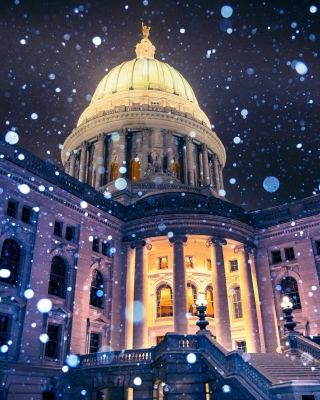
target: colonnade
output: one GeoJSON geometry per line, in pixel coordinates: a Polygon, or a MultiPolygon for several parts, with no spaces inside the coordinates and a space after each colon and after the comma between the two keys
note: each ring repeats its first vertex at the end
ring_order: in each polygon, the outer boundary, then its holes
{"type": "MultiPolygon", "coordinates": [[[[148,266],[146,241],[140,240],[127,247],[127,278],[126,282],[127,306],[127,312],[132,315],[127,319],[126,331],[128,347],[139,348],[146,348],[150,346],[148,342],[148,302],[149,291],[148,284],[148,266]]],[[[231,333],[231,325],[229,309],[229,296],[226,282],[225,265],[223,247],[227,242],[216,238],[212,238],[207,241],[207,245],[210,249],[214,310],[215,332],[218,342],[228,350],[232,350],[231,333]]],[[[244,334],[248,352],[260,352],[260,339],[256,304],[255,299],[251,267],[254,267],[254,260],[250,254],[250,249],[240,244],[233,249],[238,256],[239,278],[243,315],[244,334]]],[[[184,235],[176,235],[168,240],[173,249],[173,328],[174,332],[180,334],[188,334],[187,301],[187,273],[185,265],[185,255],[184,248],[188,240],[184,235]]]]}
{"type": "Polygon", "coordinates": [[[217,154],[210,149],[207,144],[197,142],[190,136],[180,136],[173,131],[164,129],[160,131],[156,131],[151,128],[142,128],[135,132],[125,129],[118,130],[118,135],[101,133],[91,142],[85,141],[76,149],[72,151],[65,165],[65,171],[71,176],[91,185],[97,190],[105,183],[113,180],[111,172],[111,164],[116,160],[118,167],[118,177],[126,177],[130,179],[130,161],[138,156],[140,167],[140,178],[144,177],[150,167],[157,173],[172,173],[172,160],[178,161],[181,173],[179,178],[182,183],[195,186],[212,185],[218,191],[223,189],[222,165],[217,154]],[[137,133],[141,134],[142,145],[138,151],[133,151],[128,156],[128,137],[137,133]],[[153,135],[162,137],[156,143],[161,142],[161,147],[155,147],[152,143],[153,135]],[[152,160],[151,154],[156,151],[159,153],[159,160],[152,160]],[[128,171],[124,174],[120,168],[125,165],[128,171]]]}

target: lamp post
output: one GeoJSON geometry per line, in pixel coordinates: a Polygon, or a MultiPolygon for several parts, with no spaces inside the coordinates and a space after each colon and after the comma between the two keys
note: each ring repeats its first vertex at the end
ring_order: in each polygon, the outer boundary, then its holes
{"type": "Polygon", "coordinates": [[[206,317],[207,301],[205,300],[205,296],[202,294],[201,293],[196,301],[196,307],[198,314],[199,321],[196,322],[196,324],[199,328],[199,331],[196,333],[204,333],[209,332],[206,330],[206,326],[210,323],[205,319],[206,317]]]}
{"type": "Polygon", "coordinates": [[[287,334],[289,339],[290,349],[291,354],[296,354],[297,352],[297,344],[296,335],[300,333],[293,330],[296,326],[296,322],[293,321],[293,317],[292,313],[293,309],[293,304],[288,296],[284,296],[281,303],[282,311],[285,315],[284,319],[285,319],[286,323],[285,321],[284,327],[287,328],[288,333],[287,334]]]}

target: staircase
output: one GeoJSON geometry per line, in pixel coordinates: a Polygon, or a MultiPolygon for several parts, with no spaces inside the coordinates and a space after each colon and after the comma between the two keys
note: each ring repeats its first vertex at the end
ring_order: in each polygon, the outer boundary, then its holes
{"type": "Polygon", "coordinates": [[[320,365],[312,360],[312,357],[301,354],[293,355],[286,353],[281,354],[275,353],[260,353],[258,354],[248,354],[248,362],[252,364],[256,368],[263,372],[265,371],[273,377],[273,381],[280,383],[296,380],[316,380],[320,382],[320,365]]]}

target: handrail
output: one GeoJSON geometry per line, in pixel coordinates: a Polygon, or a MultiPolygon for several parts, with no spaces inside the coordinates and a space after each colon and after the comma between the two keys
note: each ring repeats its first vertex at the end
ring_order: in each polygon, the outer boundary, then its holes
{"type": "Polygon", "coordinates": [[[113,351],[97,353],[82,355],[80,357],[80,362],[79,366],[110,365],[126,363],[137,363],[137,361],[140,363],[150,363],[153,358],[152,353],[152,349],[137,349],[135,350],[125,350],[113,352],[113,351]]]}
{"type": "Polygon", "coordinates": [[[312,357],[315,362],[320,363],[320,345],[319,345],[304,337],[300,335],[296,335],[297,347],[297,349],[299,353],[303,353],[312,357]]]}

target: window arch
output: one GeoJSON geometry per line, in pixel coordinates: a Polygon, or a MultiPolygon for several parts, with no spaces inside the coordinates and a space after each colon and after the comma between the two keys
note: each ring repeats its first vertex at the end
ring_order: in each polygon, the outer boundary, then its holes
{"type": "Polygon", "coordinates": [[[178,162],[174,162],[172,165],[172,169],[176,178],[179,179],[180,179],[180,167],[178,162]]]}
{"type": "Polygon", "coordinates": [[[118,179],[118,163],[116,160],[112,162],[111,167],[111,181],[116,181],[114,180],[118,179]]]}
{"type": "Polygon", "coordinates": [[[21,257],[21,249],[19,244],[15,240],[11,239],[7,239],[3,242],[2,251],[1,249],[0,268],[3,269],[8,270],[10,273],[8,277],[6,278],[1,277],[0,280],[12,284],[16,284],[18,278],[20,261],[21,257]]]}
{"type": "Polygon", "coordinates": [[[64,260],[59,256],[56,256],[52,258],[48,293],[49,294],[62,298],[65,298],[66,278],[66,264],[64,260]]]}
{"type": "Polygon", "coordinates": [[[197,295],[197,291],[196,287],[192,284],[191,283],[187,283],[187,312],[192,313],[190,314],[195,315],[197,314],[196,305],[197,295]]]}
{"type": "Polygon", "coordinates": [[[136,182],[140,181],[140,163],[138,158],[133,158],[131,161],[131,181],[136,182]]]}
{"type": "Polygon", "coordinates": [[[92,278],[90,292],[90,305],[94,306],[95,307],[103,309],[104,307],[104,286],[102,274],[97,270],[95,268],[92,273],[92,278]]]}
{"type": "Polygon", "coordinates": [[[301,303],[300,298],[297,281],[292,277],[288,276],[287,277],[283,277],[280,284],[281,286],[281,292],[282,294],[288,296],[291,300],[293,304],[293,309],[301,309],[301,303]]]}
{"type": "Polygon", "coordinates": [[[172,294],[172,290],[170,286],[165,284],[160,286],[159,286],[156,292],[156,298],[157,314],[157,318],[164,317],[169,317],[173,316],[173,307],[172,294]]]}
{"type": "Polygon", "coordinates": [[[241,295],[241,291],[239,286],[238,286],[232,289],[232,300],[233,304],[234,318],[237,319],[243,318],[242,305],[241,295]]]}
{"type": "Polygon", "coordinates": [[[207,309],[206,313],[208,317],[214,317],[214,311],[213,294],[213,290],[212,286],[207,286],[205,293],[205,298],[207,302],[207,309]]]}

